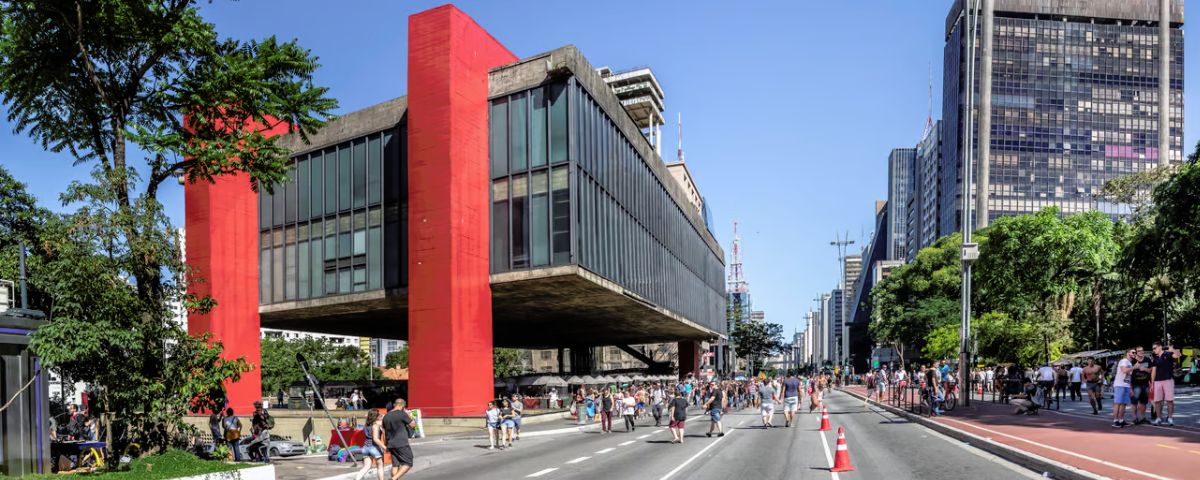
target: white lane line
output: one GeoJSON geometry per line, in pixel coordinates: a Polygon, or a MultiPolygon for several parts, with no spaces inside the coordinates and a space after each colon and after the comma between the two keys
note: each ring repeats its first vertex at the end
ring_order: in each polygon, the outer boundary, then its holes
{"type": "Polygon", "coordinates": [[[565,462],[568,464],[575,464],[586,460],[592,458],[589,456],[583,456],[585,457],[581,457],[565,462]]]}
{"type": "Polygon", "coordinates": [[[603,449],[599,451],[598,451],[594,453],[600,454],[604,454],[612,451],[616,449],[611,447],[609,448],[603,449]]]}
{"type": "Polygon", "coordinates": [[[665,430],[661,429],[658,429],[651,433],[654,434],[658,434],[663,432],[665,430]]]}
{"type": "Polygon", "coordinates": [[[618,446],[626,446],[635,443],[635,441],[633,440],[628,440],[630,441],[621,442],[623,443],[618,444],[618,446]]]}
{"type": "Polygon", "coordinates": [[[739,426],[743,425],[745,422],[745,420],[743,420],[739,422],[738,425],[739,426]]]}
{"type": "Polygon", "coordinates": [[[1029,440],[972,424],[948,418],[943,418],[943,420],[960,424],[968,427],[973,428],[1027,443],[1056,452],[1072,456],[1129,472],[1159,480],[1169,480],[1168,478],[1099,459],[1029,440]]]}
{"type": "Polygon", "coordinates": [[[709,444],[705,447],[659,479],[660,480],[666,480],[683,469],[687,465],[703,454],[708,450],[724,439],[728,437],[738,430],[735,428],[731,428],[725,435],[724,437],[719,437],[713,442],[709,444]]]}
{"type": "Polygon", "coordinates": [[[556,468],[547,468],[545,469],[526,476],[528,478],[540,477],[541,476],[554,471],[558,469],[556,468]]]}
{"type": "MultiPolygon", "coordinates": [[[[830,450],[828,442],[825,436],[822,432],[818,432],[822,442],[824,449],[825,455],[829,464],[831,469],[833,468],[834,464],[833,458],[830,450]]],[[[840,480],[839,473],[831,471],[832,479],[835,480],[840,480]]]]}
{"type": "Polygon", "coordinates": [[[637,436],[637,440],[645,439],[646,438],[651,436],[653,434],[645,434],[638,437],[637,436]]]}

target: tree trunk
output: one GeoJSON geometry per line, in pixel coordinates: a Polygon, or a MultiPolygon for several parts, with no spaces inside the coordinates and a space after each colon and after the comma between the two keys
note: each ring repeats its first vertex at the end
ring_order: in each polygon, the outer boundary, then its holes
{"type": "Polygon", "coordinates": [[[1101,316],[1102,294],[1101,289],[1102,285],[1102,281],[1098,276],[1094,283],[1092,295],[1092,302],[1093,314],[1096,326],[1094,343],[1092,347],[1094,351],[1099,349],[1101,316]]]}

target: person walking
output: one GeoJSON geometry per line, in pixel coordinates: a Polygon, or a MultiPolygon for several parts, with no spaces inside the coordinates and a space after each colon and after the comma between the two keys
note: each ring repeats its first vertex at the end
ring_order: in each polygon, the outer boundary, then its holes
{"type": "Polygon", "coordinates": [[[1154,410],[1158,415],[1153,425],[1162,425],[1173,426],[1174,400],[1174,373],[1176,357],[1176,352],[1172,346],[1164,347],[1161,342],[1156,341],[1153,345],[1153,365],[1151,373],[1153,382],[1152,389],[1154,401],[1154,410]],[[1166,406],[1165,416],[1163,410],[1164,402],[1166,406]]]}
{"type": "Polygon", "coordinates": [[[524,406],[522,398],[519,394],[514,393],[511,398],[512,398],[511,404],[513,411],[513,421],[514,425],[512,434],[513,440],[519,441],[519,437],[521,432],[523,411],[524,406]]]}
{"type": "Polygon", "coordinates": [[[489,439],[489,450],[495,450],[497,443],[501,443],[501,448],[503,448],[501,433],[500,416],[500,411],[495,401],[489,401],[485,413],[485,424],[488,431],[489,439]]]}
{"type": "Polygon", "coordinates": [[[219,438],[223,438],[226,443],[232,451],[235,461],[242,461],[241,449],[240,448],[242,424],[240,420],[234,413],[234,408],[227,408],[221,424],[223,431],[219,438]]]}
{"type": "Polygon", "coordinates": [[[366,421],[364,427],[364,441],[362,447],[362,452],[364,459],[364,465],[356,477],[356,480],[362,480],[372,468],[376,469],[376,480],[384,480],[384,474],[383,453],[381,447],[383,443],[380,430],[382,425],[381,416],[377,410],[371,409],[367,414],[366,421]]]}
{"type": "MultiPolygon", "coordinates": [[[[789,372],[787,377],[782,383],[782,394],[784,401],[784,406],[785,426],[789,428],[795,421],[795,416],[798,410],[801,390],[801,383],[793,372],[789,372]]],[[[872,388],[873,377],[869,377],[868,393],[872,388]]]]}
{"type": "Polygon", "coordinates": [[[684,390],[681,386],[676,392],[669,402],[668,413],[670,419],[669,428],[672,434],[672,443],[683,444],[685,421],[687,417],[687,409],[689,405],[684,390]]]}
{"type": "Polygon", "coordinates": [[[607,388],[602,394],[600,407],[601,423],[601,427],[602,433],[611,433],[612,429],[612,415],[615,408],[613,396],[607,388]]]}
{"type": "Polygon", "coordinates": [[[513,419],[514,414],[511,402],[507,399],[502,399],[500,406],[501,432],[501,443],[502,447],[507,447],[511,448],[513,445],[512,440],[513,432],[515,429],[515,423],[513,419]]]}
{"type": "Polygon", "coordinates": [[[665,394],[660,383],[656,382],[652,388],[650,394],[651,409],[652,415],[655,421],[655,427],[660,427],[663,413],[665,394]]]}
{"type": "Polygon", "coordinates": [[[764,428],[773,428],[772,421],[774,413],[774,403],[778,396],[775,390],[771,387],[769,383],[765,383],[758,389],[760,401],[760,414],[764,428]]]}
{"type": "Polygon", "coordinates": [[[1131,402],[1131,392],[1129,376],[1133,370],[1133,360],[1137,350],[1131,349],[1126,352],[1126,357],[1119,360],[1114,376],[1113,385],[1114,389],[1113,428],[1122,428],[1129,425],[1124,419],[1125,409],[1131,402]]]}
{"type": "Polygon", "coordinates": [[[222,427],[223,412],[219,409],[211,411],[208,421],[208,425],[214,447],[221,445],[225,442],[222,427]]]}
{"type": "Polygon", "coordinates": [[[414,456],[409,443],[410,426],[414,422],[406,407],[406,400],[398,397],[392,404],[391,410],[385,415],[382,421],[383,427],[387,437],[386,444],[391,460],[392,469],[391,480],[397,480],[409,472],[414,464],[414,456]]]}
{"type": "Polygon", "coordinates": [[[1077,364],[1073,364],[1068,371],[1069,392],[1071,401],[1077,401],[1077,399],[1082,399],[1081,386],[1083,369],[1077,364]]]}
{"type": "Polygon", "coordinates": [[[587,416],[585,398],[583,388],[576,392],[571,410],[576,416],[576,422],[581,430],[586,423],[586,414],[587,416]]]}
{"type": "Polygon", "coordinates": [[[723,437],[724,435],[721,423],[722,414],[726,406],[726,396],[724,391],[719,388],[716,382],[710,382],[709,387],[709,394],[704,407],[710,418],[710,426],[709,430],[706,434],[707,437],[711,437],[714,431],[718,432],[718,437],[723,437]]]}
{"type": "Polygon", "coordinates": [[[252,436],[248,447],[252,455],[264,463],[270,463],[269,453],[270,439],[270,430],[274,425],[274,420],[265,409],[261,401],[254,401],[255,411],[251,417],[252,436]]]}
{"type": "Polygon", "coordinates": [[[633,390],[628,389],[621,400],[621,411],[624,421],[626,432],[629,433],[635,431],[636,426],[635,419],[637,402],[633,390]]]}
{"type": "Polygon", "coordinates": [[[1093,415],[1099,415],[1099,412],[1103,410],[1102,403],[1102,390],[1103,384],[1102,379],[1103,373],[1099,364],[1094,359],[1088,358],[1087,365],[1082,371],[1083,381],[1083,387],[1087,392],[1089,403],[1093,410],[1093,415]]]}

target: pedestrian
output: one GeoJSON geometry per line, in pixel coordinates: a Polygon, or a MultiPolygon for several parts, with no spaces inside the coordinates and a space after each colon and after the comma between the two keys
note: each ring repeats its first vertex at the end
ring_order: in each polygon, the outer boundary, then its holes
{"type": "MultiPolygon", "coordinates": [[[[866,406],[868,399],[876,396],[877,386],[874,371],[870,371],[865,375],[866,391],[866,395],[863,399],[863,405],[866,406]]],[[[788,412],[785,405],[785,416],[787,416],[788,412]]],[[[789,427],[790,425],[790,418],[789,420],[789,427]]],[[[786,405],[786,398],[785,403],[786,405]]]]}
{"type": "Polygon", "coordinates": [[[549,408],[554,409],[559,407],[558,393],[556,389],[551,389],[549,392],[549,408]]]}
{"type": "Polygon", "coordinates": [[[1062,365],[1055,365],[1055,372],[1056,376],[1055,385],[1055,395],[1056,401],[1060,403],[1062,398],[1067,396],[1067,391],[1069,384],[1069,380],[1070,378],[1068,369],[1062,365]]]}
{"type": "Polygon", "coordinates": [[[1049,408],[1052,397],[1057,381],[1057,375],[1054,369],[1048,363],[1042,365],[1037,371],[1037,382],[1039,387],[1042,391],[1044,405],[1049,408]]]}
{"type": "Polygon", "coordinates": [[[251,453],[256,459],[260,460],[264,463],[270,463],[269,453],[270,439],[270,431],[274,426],[274,420],[265,409],[261,401],[254,401],[255,410],[251,419],[252,432],[252,437],[248,446],[251,453]]]}
{"type": "Polygon", "coordinates": [[[1151,423],[1146,412],[1149,404],[1149,394],[1151,379],[1151,371],[1153,367],[1151,358],[1145,354],[1143,347],[1137,345],[1132,362],[1133,369],[1130,375],[1131,398],[1134,408],[1134,425],[1151,423]]]}
{"type": "Polygon", "coordinates": [[[376,469],[376,480],[384,480],[384,473],[383,454],[381,447],[383,443],[380,430],[382,425],[381,416],[377,410],[371,409],[367,414],[364,429],[364,439],[362,447],[362,454],[364,458],[364,465],[361,471],[357,474],[356,480],[362,480],[372,468],[376,469]]]}
{"type": "Polygon", "coordinates": [[[1130,375],[1133,370],[1133,360],[1136,354],[1136,350],[1131,349],[1126,352],[1125,357],[1118,362],[1114,376],[1113,385],[1114,389],[1113,428],[1121,428],[1129,425],[1124,419],[1125,409],[1131,402],[1131,398],[1130,375]]]}
{"type": "MultiPolygon", "coordinates": [[[[782,392],[784,403],[785,426],[789,428],[796,420],[796,416],[799,406],[799,400],[801,388],[801,384],[800,380],[796,378],[794,372],[789,372],[787,377],[782,383],[782,392]]],[[[867,390],[870,391],[870,385],[867,390]]],[[[873,382],[873,379],[868,381],[873,382]]]]}
{"type": "Polygon", "coordinates": [[[1154,354],[1152,371],[1154,410],[1158,417],[1154,424],[1161,425],[1173,426],[1174,400],[1174,375],[1176,352],[1172,346],[1163,347],[1161,342],[1156,341],[1153,345],[1154,354]],[[1166,411],[1165,416],[1163,411],[1164,401],[1166,405],[1166,411]]]}
{"type": "Polygon", "coordinates": [[[232,451],[235,461],[242,461],[240,445],[242,425],[241,421],[234,413],[234,408],[228,407],[222,420],[221,426],[223,433],[217,438],[223,438],[232,451]]]}
{"type": "Polygon", "coordinates": [[[681,387],[676,390],[675,396],[669,402],[668,414],[670,418],[669,427],[672,433],[673,443],[682,444],[684,436],[685,422],[687,415],[688,401],[685,395],[685,390],[681,387]]]}
{"type": "Polygon", "coordinates": [[[721,423],[722,414],[726,405],[726,396],[723,391],[718,388],[717,382],[710,382],[709,386],[710,392],[704,406],[705,410],[710,416],[710,427],[705,436],[711,437],[714,431],[718,432],[718,437],[723,437],[724,435],[721,423]]]}
{"type": "Polygon", "coordinates": [[[511,402],[507,399],[501,399],[500,411],[502,439],[502,447],[513,447],[512,438],[513,432],[515,428],[515,423],[513,419],[514,414],[511,402]]]}
{"type": "Polygon", "coordinates": [[[1093,410],[1093,415],[1098,415],[1102,408],[1102,389],[1103,385],[1102,381],[1103,373],[1099,364],[1094,359],[1088,358],[1087,365],[1083,370],[1083,386],[1087,393],[1090,405],[1093,410]]]}
{"type": "Polygon", "coordinates": [[[665,394],[660,383],[656,382],[652,388],[650,394],[651,410],[655,423],[655,427],[660,427],[663,413],[664,401],[665,394]]]}
{"type": "Polygon", "coordinates": [[[1021,392],[1013,395],[1009,401],[1009,404],[1015,407],[1014,414],[1024,414],[1033,415],[1037,413],[1039,406],[1035,400],[1035,396],[1037,392],[1037,388],[1028,378],[1024,378],[1022,385],[1021,392]]]}
{"type": "Polygon", "coordinates": [[[495,401],[489,401],[485,413],[485,424],[488,431],[489,439],[489,450],[494,450],[499,440],[501,444],[500,447],[503,448],[501,433],[500,416],[500,411],[495,401]]]}
{"type": "Polygon", "coordinates": [[[571,409],[572,413],[576,415],[576,422],[581,428],[585,425],[586,419],[586,401],[582,387],[580,390],[576,392],[571,409]]]}
{"type": "Polygon", "coordinates": [[[1082,399],[1081,386],[1083,369],[1075,362],[1067,372],[1068,373],[1069,391],[1071,401],[1077,401],[1077,399],[1082,399]]]}
{"type": "Polygon", "coordinates": [[[382,424],[387,436],[386,445],[391,459],[392,469],[391,480],[398,480],[410,471],[414,463],[414,456],[409,443],[410,430],[413,420],[406,408],[406,400],[398,397],[392,404],[391,410],[383,417],[382,424]]]}
{"type": "Polygon", "coordinates": [[[771,387],[769,383],[765,383],[759,388],[760,408],[760,412],[764,428],[773,428],[772,421],[774,413],[774,403],[778,396],[775,390],[771,387]]]}
{"type": "Polygon", "coordinates": [[[635,421],[636,408],[637,402],[634,393],[630,387],[625,393],[621,401],[622,414],[627,434],[634,431],[636,426],[635,421]]]}
{"type": "Polygon", "coordinates": [[[600,407],[601,423],[601,429],[602,433],[611,433],[612,429],[612,415],[615,407],[614,404],[614,399],[610,391],[606,389],[602,394],[600,407]]]}
{"type": "Polygon", "coordinates": [[[522,398],[519,394],[514,393],[512,396],[513,421],[514,425],[512,434],[513,440],[519,441],[519,437],[521,432],[523,411],[524,406],[522,398]]]}
{"type": "Polygon", "coordinates": [[[359,403],[360,399],[358,390],[353,390],[350,397],[349,408],[351,410],[357,410],[359,407],[359,403]]]}
{"type": "Polygon", "coordinates": [[[222,427],[223,412],[219,409],[214,409],[210,414],[208,421],[208,425],[212,439],[212,442],[215,447],[225,443],[222,427]]]}

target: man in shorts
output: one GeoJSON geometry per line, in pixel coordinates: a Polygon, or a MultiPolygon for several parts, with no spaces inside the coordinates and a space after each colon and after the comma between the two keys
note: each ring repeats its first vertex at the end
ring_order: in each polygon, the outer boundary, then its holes
{"type": "Polygon", "coordinates": [[[386,445],[391,458],[392,470],[391,480],[397,480],[410,471],[413,465],[414,458],[409,442],[409,427],[414,421],[406,409],[406,400],[399,398],[393,402],[392,408],[385,416],[383,420],[384,429],[387,435],[386,445]]]}
{"type": "Polygon", "coordinates": [[[1114,397],[1113,428],[1122,428],[1129,425],[1124,419],[1125,409],[1131,402],[1130,375],[1133,370],[1133,360],[1137,350],[1131,349],[1127,351],[1125,358],[1118,362],[1113,382],[1114,392],[1114,397]]]}
{"type": "Polygon", "coordinates": [[[1130,374],[1129,380],[1131,389],[1131,400],[1134,407],[1134,420],[1133,425],[1146,424],[1151,424],[1147,411],[1149,403],[1149,394],[1151,379],[1152,362],[1150,357],[1146,355],[1143,347],[1139,346],[1135,350],[1135,355],[1131,360],[1133,368],[1130,374]]]}
{"type": "Polygon", "coordinates": [[[1103,373],[1101,367],[1094,359],[1088,359],[1087,365],[1083,370],[1083,383],[1088,395],[1089,402],[1093,409],[1093,415],[1098,415],[1103,408],[1101,403],[1103,386],[1102,379],[1103,373]]]}
{"type": "Polygon", "coordinates": [[[669,425],[673,438],[672,442],[682,444],[684,435],[685,423],[687,416],[687,410],[689,403],[683,388],[679,388],[676,393],[669,403],[668,409],[669,425]]]}
{"type": "Polygon", "coordinates": [[[717,382],[714,381],[709,383],[709,390],[707,400],[704,406],[707,412],[710,416],[710,428],[705,436],[711,437],[715,429],[719,437],[724,437],[721,421],[721,416],[726,405],[726,397],[724,391],[718,388],[717,382]]]}
{"type": "Polygon", "coordinates": [[[1162,343],[1156,341],[1153,345],[1154,354],[1152,372],[1152,387],[1154,402],[1154,408],[1158,418],[1154,421],[1154,425],[1163,425],[1174,426],[1172,418],[1174,407],[1174,370],[1176,353],[1173,347],[1164,348],[1162,343]],[[1163,405],[1165,401],[1167,409],[1164,416],[1163,405]]]}
{"type": "Polygon", "coordinates": [[[773,426],[771,422],[774,414],[774,403],[778,395],[769,382],[763,384],[758,390],[761,408],[761,415],[764,428],[772,428],[773,426]]]}
{"type": "Polygon", "coordinates": [[[799,407],[799,399],[801,388],[801,383],[794,373],[789,373],[788,377],[782,382],[784,402],[784,409],[785,423],[786,427],[790,427],[795,420],[795,415],[799,407]]]}

